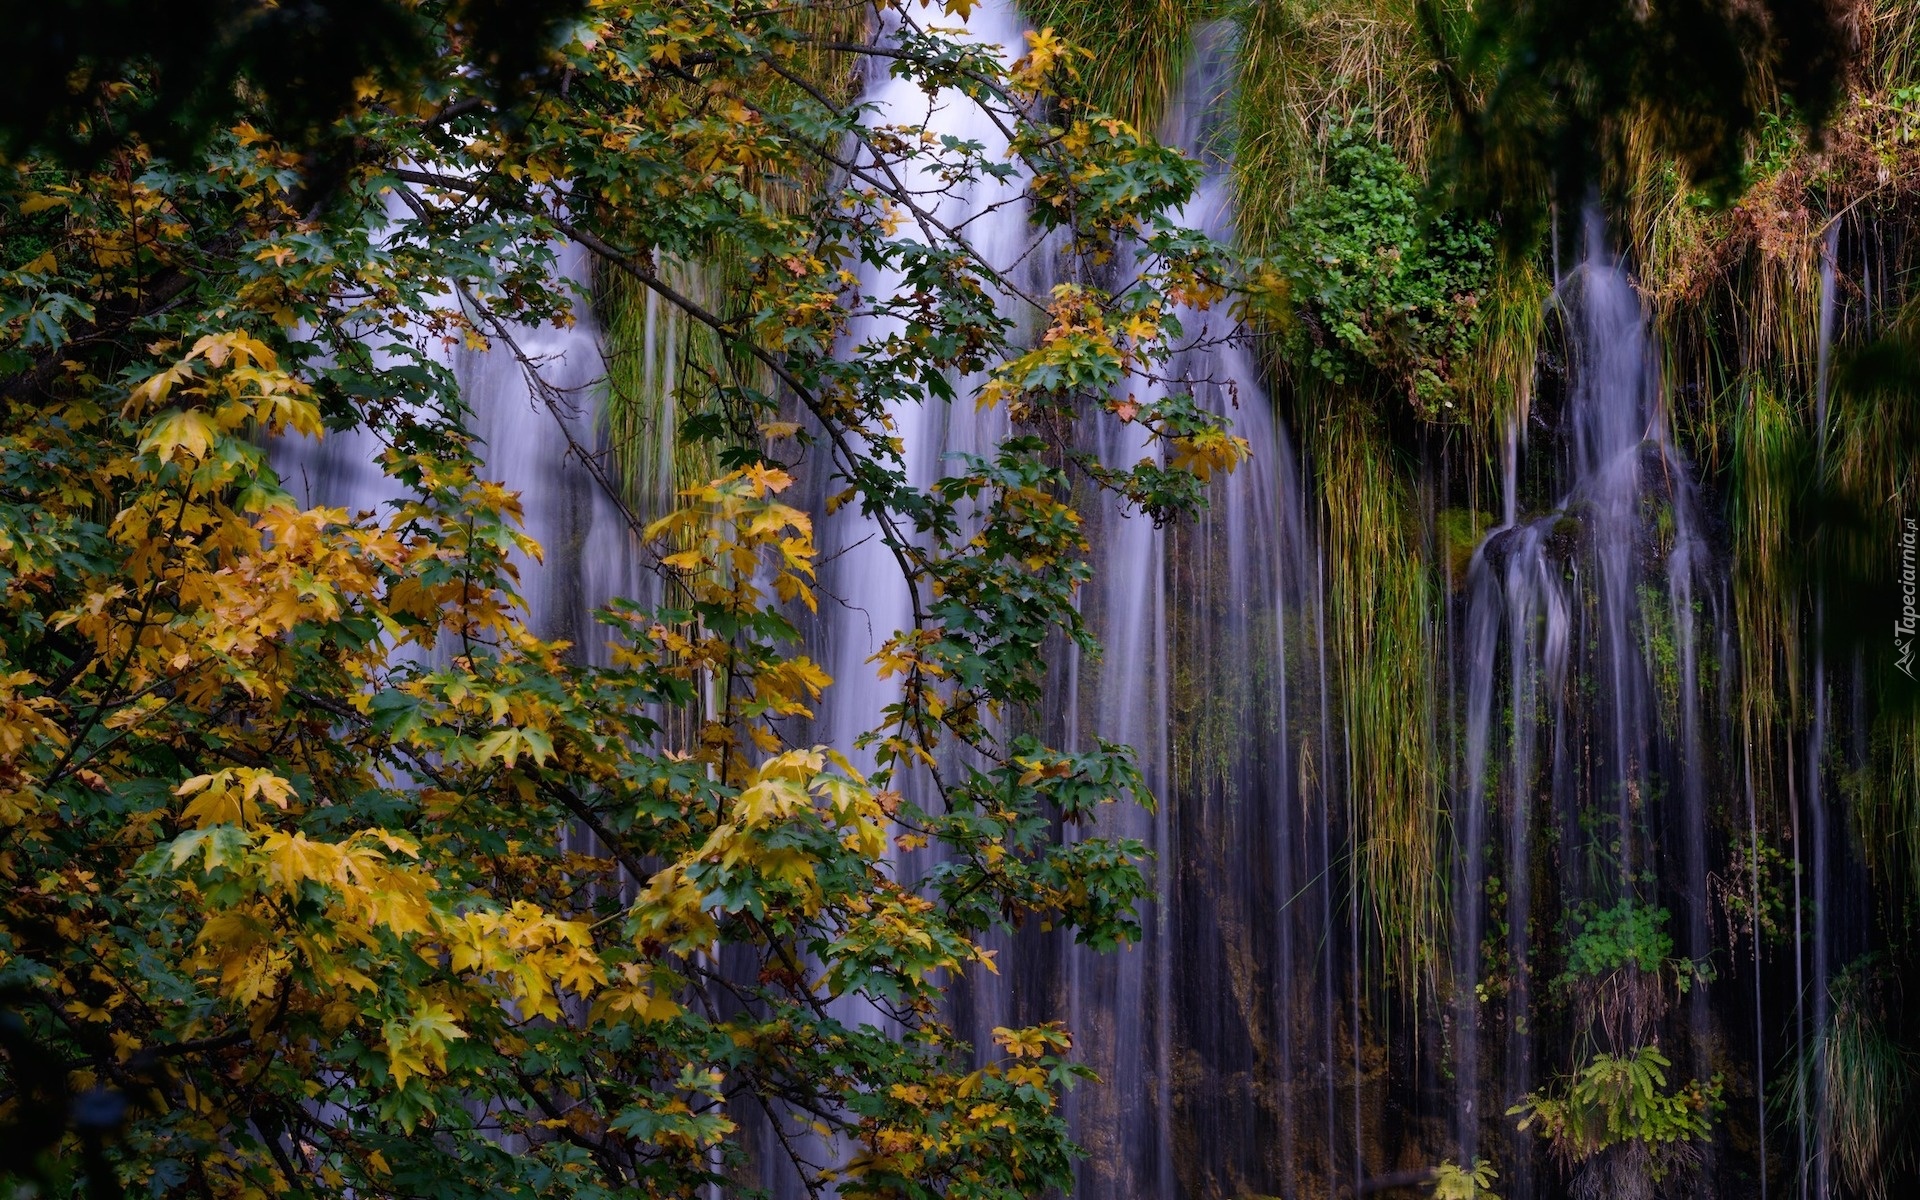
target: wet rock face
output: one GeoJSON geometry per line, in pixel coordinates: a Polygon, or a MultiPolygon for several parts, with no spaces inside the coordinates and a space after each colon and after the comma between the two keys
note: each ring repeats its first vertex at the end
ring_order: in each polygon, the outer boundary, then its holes
{"type": "MultiPolygon", "coordinates": [[[[1626,273],[1595,233],[1582,264],[1561,281],[1534,407],[1515,439],[1506,495],[1477,494],[1443,466],[1427,493],[1387,498],[1441,531],[1447,584],[1406,598],[1419,639],[1382,620],[1352,647],[1339,644],[1329,526],[1352,511],[1329,495],[1328,463],[1301,456],[1247,346],[1220,341],[1171,365],[1169,379],[1234,419],[1255,457],[1213,485],[1211,508],[1190,524],[1164,530],[1110,498],[1087,504],[1097,574],[1080,601],[1106,652],[1097,659],[1060,648],[1045,709],[1025,716],[1063,746],[1101,735],[1134,745],[1160,808],[1103,813],[1101,832],[1139,839],[1153,854],[1157,896],[1137,949],[1099,956],[1037,928],[1007,934],[1002,975],[955,984],[950,1017],[986,1046],[992,1027],[1063,1019],[1102,1081],[1071,1093],[1063,1113],[1088,1151],[1076,1194],[1094,1199],[1387,1194],[1443,1160],[1497,1162],[1501,1196],[1622,1200],[1756,1194],[1773,1067],[1816,1045],[1823,975],[1874,937],[1855,895],[1866,886],[1844,828],[1819,833],[1821,765],[1841,752],[1774,715],[1757,730],[1721,682],[1743,651],[1728,597],[1729,558],[1691,466],[1668,428],[1645,317],[1626,273]],[[1698,1146],[1627,1142],[1570,1165],[1507,1112],[1587,1059],[1661,1045],[1678,1080],[1728,1075],[1722,1158],[1709,1173],[1698,1146]],[[1383,863],[1411,840],[1364,783],[1382,762],[1424,782],[1421,802],[1445,828],[1432,860],[1446,917],[1411,949],[1382,937],[1383,863]],[[1569,915],[1630,900],[1665,913],[1663,961],[1562,981],[1577,937],[1569,915]],[[1792,796],[1757,797],[1750,756],[1793,748],[1792,796]],[[1389,736],[1367,739],[1367,717],[1385,713],[1389,736]],[[1777,851],[1761,822],[1792,826],[1777,851]],[[1431,680],[1431,695],[1407,695],[1408,676],[1431,680]],[[1713,964],[1682,986],[1680,962],[1713,964]],[[1398,656],[1418,669],[1367,671],[1398,656]]],[[[530,588],[543,632],[579,631],[591,607],[642,586],[626,535],[569,458],[566,430],[591,441],[592,412],[554,415],[526,393],[511,362],[477,356],[459,366],[498,462],[552,556],[530,588]]],[[[866,665],[876,643],[908,620],[894,566],[855,521],[823,522],[828,592],[856,597],[808,626],[812,652],[838,679],[816,734],[848,748],[895,695],[866,665]]],[[[899,426],[924,477],[952,450],[979,451],[1002,431],[967,405],[903,404],[899,426]]],[[[1028,230],[1018,208],[982,193],[946,216],[1015,259],[1028,230]]],[[[374,508],[348,443],[332,443],[310,464],[316,501],[374,508]]],[[[1229,195],[1218,161],[1188,218],[1220,238],[1232,236],[1229,195]]],[[[1203,61],[1177,125],[1196,140],[1213,127],[1202,102],[1228,85],[1203,61]]],[[[1142,447],[1109,422],[1091,451],[1124,462],[1142,447]]],[[[1011,9],[981,5],[972,27],[1017,42],[1011,9]]],[[[583,323],[549,352],[596,362],[592,327],[583,323]]],[[[875,104],[926,106],[923,93],[878,83],[875,104]]],[[[775,1197],[805,1196],[805,1180],[762,1180],[775,1197]]],[[[1032,291],[1047,290],[1045,254],[1033,254],[1032,291]]]]}

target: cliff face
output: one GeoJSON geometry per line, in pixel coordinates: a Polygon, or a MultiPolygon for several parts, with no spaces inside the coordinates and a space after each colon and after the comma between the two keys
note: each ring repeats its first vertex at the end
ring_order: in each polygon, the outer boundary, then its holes
{"type": "MultiPolygon", "coordinates": [[[[955,981],[951,1018],[984,1044],[994,1025],[1064,1018],[1103,1081],[1068,1100],[1088,1197],[1357,1195],[1413,1186],[1456,1197],[1882,1195],[1912,1181],[1914,917],[1920,866],[1920,715],[1897,633],[1916,498],[1912,231],[1920,214],[1920,10],[1885,1],[1846,10],[1839,90],[1815,133],[1796,106],[1820,81],[1751,62],[1750,123],[1728,108],[1674,126],[1673,96],[1724,97],[1723,81],[1656,79],[1588,119],[1585,159],[1501,164],[1506,132],[1460,116],[1502,121],[1511,64],[1475,40],[1473,11],[1365,0],[1267,4],[1224,15],[1202,5],[1042,0],[1022,14],[1092,46],[1081,77],[1094,103],[1161,131],[1210,167],[1187,222],[1266,256],[1291,305],[1245,324],[1198,318],[1164,385],[1232,417],[1253,458],[1213,483],[1206,512],[1163,529],[1112,498],[1084,497],[1096,571],[1080,605],[1106,654],[1059,649],[1048,703],[1023,717],[1061,746],[1105,736],[1134,746],[1160,808],[1111,818],[1102,833],[1142,840],[1155,855],[1156,893],[1138,949],[1098,956],[1034,928],[1006,939],[999,980],[955,981]]],[[[844,681],[819,733],[844,744],[888,702],[861,674],[876,637],[898,625],[857,528],[848,530],[827,567],[828,590],[867,601],[825,610],[808,635],[844,681]]],[[[934,405],[901,425],[922,476],[998,436],[978,415],[934,405]]],[[[949,217],[1007,241],[1037,295],[1052,285],[1046,253],[1019,256],[1020,214],[984,198],[949,217]]],[[[675,343],[672,330],[612,304],[608,342],[675,343]]],[[[657,414],[625,435],[658,456],[652,487],[679,470],[657,414]]],[[[1109,428],[1091,452],[1124,463],[1142,451],[1109,428]]]]}
{"type": "MultiPolygon", "coordinates": [[[[1266,470],[1220,482],[1198,522],[1144,535],[1114,513],[1094,533],[1101,571],[1125,590],[1088,599],[1089,618],[1120,655],[1078,669],[1053,721],[1135,729],[1161,765],[1162,814],[1143,832],[1158,855],[1160,900],[1136,963],[1094,966],[1067,949],[1028,946],[1011,992],[1046,996],[1090,1031],[1084,1046],[1118,1090],[1082,1106],[1087,1195],[1355,1195],[1436,1166],[1489,1160],[1502,1195],[1870,1195],[1912,1169],[1897,1136],[1915,1035],[1893,998],[1912,977],[1916,723],[1896,644],[1902,524],[1914,510],[1912,407],[1902,389],[1920,131],[1910,6],[1866,6],[1850,13],[1845,95],[1815,135],[1781,101],[1746,132],[1734,199],[1719,199],[1646,113],[1608,125],[1584,206],[1547,206],[1530,228],[1524,206],[1462,209],[1448,97],[1415,12],[1365,4],[1271,5],[1210,26],[1203,10],[1051,4],[1027,15],[1151,60],[1121,82],[1104,55],[1087,72],[1093,91],[1220,165],[1233,197],[1211,216],[1289,274],[1296,311],[1247,341],[1190,354],[1185,379],[1241,423],[1266,470]],[[1194,46],[1183,86],[1165,65],[1179,45],[1194,46]]],[[[1490,1182],[1442,1176],[1464,1196],[1490,1182]]]]}

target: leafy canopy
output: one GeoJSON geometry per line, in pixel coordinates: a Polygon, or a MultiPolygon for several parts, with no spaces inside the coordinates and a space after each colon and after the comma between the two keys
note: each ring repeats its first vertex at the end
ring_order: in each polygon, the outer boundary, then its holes
{"type": "Polygon", "coordinates": [[[1073,601],[1090,568],[1066,473],[1077,468],[1164,518],[1200,502],[1199,480],[1236,464],[1246,447],[1186,394],[1119,410],[1110,397],[1171,358],[1179,312],[1244,290],[1223,249],[1170,223],[1197,170],[1120,122],[1057,98],[1075,55],[1043,30],[1016,63],[909,13],[726,2],[592,4],[532,44],[525,88],[501,88],[464,3],[405,4],[417,71],[364,70],[324,134],[338,156],[319,186],[285,107],[245,80],[195,111],[221,118],[166,153],[139,139],[173,68],[138,57],[95,61],[67,135],[105,148],[86,170],[24,157],[5,167],[0,298],[0,945],[8,1173],[53,1191],[247,1198],[301,1189],[370,1196],[677,1196],[786,1169],[841,1196],[1018,1196],[1066,1185],[1073,1155],[1057,1098],[1083,1071],[1062,1027],[1002,1028],[974,1047],[942,1019],[943,981],[994,967],[988,932],[1034,920],[1107,948],[1137,936],[1142,847],[1098,835],[1101,805],[1150,801],[1124,747],[1062,752],[1021,731],[1051,637],[1091,643],[1073,601]],[[730,352],[699,382],[724,418],[686,431],[713,439],[721,472],[632,536],[654,549],[654,594],[616,600],[582,648],[530,633],[520,567],[539,558],[514,495],[489,478],[448,363],[458,345],[517,355],[537,398],[561,403],[514,330],[580,319],[581,294],[554,269],[565,241],[710,331],[730,352]],[[872,771],[804,738],[828,677],[799,650],[795,620],[814,605],[814,517],[792,500],[809,472],[875,523],[911,588],[914,618],[877,656],[903,689],[869,737],[872,771]],[[1069,254],[1132,268],[1034,297],[936,217],[934,194],[990,175],[1024,181],[1035,225],[1069,254]],[[395,501],[374,512],[299,507],[281,484],[269,446],[354,429],[374,438],[395,501]],[[910,480],[894,420],[901,405],[951,400],[1007,406],[1015,434],[929,486],[910,480]],[[1007,132],[1007,152],[870,117],[849,97],[863,67],[980,107],[1007,132]],[[1081,417],[1140,422],[1156,447],[1141,463],[1105,463],[1074,449],[1081,417]],[[657,263],[728,261],[741,285],[705,302],[680,293],[657,263]],[[928,844],[937,865],[905,873],[893,847],[928,844]]]}

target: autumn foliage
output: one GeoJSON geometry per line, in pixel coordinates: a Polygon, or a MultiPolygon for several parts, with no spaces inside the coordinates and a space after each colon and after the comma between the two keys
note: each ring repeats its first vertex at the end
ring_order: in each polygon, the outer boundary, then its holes
{"type": "MultiPolygon", "coordinates": [[[[1015,64],[899,13],[600,2],[560,27],[526,95],[464,92],[462,26],[423,0],[408,6],[433,54],[413,76],[367,78],[326,144],[353,157],[324,171],[255,112],[173,161],[126,137],[91,171],[24,158],[5,167],[0,388],[0,976],[9,1174],[44,1191],[165,1196],[689,1196],[708,1184],[752,1186],[774,1161],[843,1196],[1027,1196],[1067,1182],[1073,1154],[1057,1100],[1078,1075],[1067,1029],[1002,1029],[972,1046],[945,1023],[941,989],[961,974],[994,971],[991,930],[1050,925],[1101,947],[1131,938],[1144,880],[1139,846],[1095,835],[1097,807],[1146,800],[1124,748],[1064,753],[1021,731],[1049,638],[1085,638],[1073,597],[1088,571],[1068,474],[1078,468],[1164,517],[1198,502],[1192,477],[1232,468],[1246,448],[1185,396],[1108,403],[1169,357],[1180,303],[1213,303],[1236,288],[1226,254],[1165,217],[1194,185],[1191,163],[1052,94],[1072,55],[1047,33],[1015,64]],[[514,324],[576,320],[582,297],[551,266],[567,239],[700,320],[738,350],[738,370],[706,381],[727,413],[719,476],[631,535],[654,552],[659,594],[615,602],[593,634],[611,658],[533,636],[515,564],[538,560],[514,495],[490,480],[446,359],[449,345],[512,347],[514,324]],[[813,519],[793,502],[796,461],[772,461],[755,429],[779,426],[882,524],[921,605],[874,665],[906,685],[868,740],[874,771],[802,736],[828,677],[803,653],[793,620],[815,603],[813,519]],[[1017,345],[1003,284],[961,239],[906,237],[924,197],[889,186],[890,166],[931,155],[957,180],[1010,161],[1033,180],[1037,221],[1101,264],[1134,245],[1133,284],[1035,299],[1041,337],[1017,345]],[[952,394],[954,379],[981,370],[1027,430],[931,487],[910,482],[891,434],[890,401],[952,394]],[[1008,123],[1008,155],[862,125],[846,83],[869,37],[892,41],[883,66],[963,91],[1008,123]],[[273,467],[277,441],[371,432],[396,499],[378,512],[299,507],[273,467]],[[1143,423],[1172,463],[1100,464],[1046,438],[1087,414],[1143,423]],[[666,255],[743,260],[745,279],[717,312],[676,293],[655,268],[666,255]],[[885,356],[845,352],[850,313],[899,303],[923,313],[885,356]],[[859,294],[860,260],[901,272],[942,301],[859,294]],[[900,869],[902,841],[939,847],[934,869],[900,869]]],[[[94,92],[98,121],[156,86],[137,66],[94,92]]]]}

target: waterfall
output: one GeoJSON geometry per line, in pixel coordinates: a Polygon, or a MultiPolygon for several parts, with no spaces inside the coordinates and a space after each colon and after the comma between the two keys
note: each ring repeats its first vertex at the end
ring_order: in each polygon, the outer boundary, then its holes
{"type": "Polygon", "coordinates": [[[1563,510],[1578,504],[1592,549],[1600,680],[1610,721],[1600,732],[1607,760],[1593,787],[1612,798],[1618,821],[1615,871],[1622,899],[1631,894],[1636,867],[1634,812],[1647,781],[1643,772],[1648,750],[1646,681],[1633,632],[1638,610],[1634,588],[1639,579],[1633,560],[1639,524],[1643,443],[1648,439],[1651,358],[1645,336],[1645,315],[1624,272],[1606,260],[1598,214],[1589,216],[1587,260],[1579,271],[1571,346],[1574,492],[1563,510]]]}
{"type": "MultiPolygon", "coordinates": [[[[1333,1111],[1312,1101],[1323,1079],[1331,1102],[1333,949],[1326,936],[1332,911],[1325,762],[1301,750],[1325,729],[1317,564],[1290,442],[1265,392],[1253,353],[1224,311],[1182,311],[1186,345],[1136,397],[1146,403],[1182,390],[1230,420],[1254,453],[1237,471],[1212,482],[1207,509],[1190,524],[1159,531],[1110,495],[1097,502],[1098,573],[1087,617],[1105,653],[1076,672],[1070,706],[1092,717],[1091,731],[1134,743],[1160,804],[1155,816],[1121,816],[1120,836],[1142,836],[1153,852],[1157,898],[1140,949],[1114,957],[1072,953],[1067,1006],[1106,1085],[1099,1099],[1076,1098],[1075,1129],[1094,1152],[1081,1171],[1079,1195],[1099,1198],[1253,1193],[1274,1186],[1275,1167],[1290,1173],[1307,1142],[1331,1154],[1333,1111]]],[[[1200,29],[1162,138],[1201,160],[1206,173],[1180,221],[1217,239],[1233,238],[1230,180],[1216,143],[1231,87],[1229,27],[1222,21],[1200,29]]],[[[1140,458],[1145,440],[1103,418],[1094,447],[1112,465],[1140,458]]]]}
{"type": "MultiPolygon", "coordinates": [[[[1805,710],[1753,741],[1734,740],[1739,630],[1707,473],[1683,454],[1648,308],[1596,208],[1551,256],[1578,263],[1555,283],[1538,401],[1485,434],[1488,462],[1439,465],[1420,504],[1498,494],[1463,576],[1450,558],[1437,617],[1436,778],[1445,781],[1452,919],[1431,980],[1400,994],[1377,979],[1357,850],[1369,798],[1348,785],[1356,742],[1341,727],[1314,466],[1294,453],[1291,398],[1224,311],[1179,311],[1188,344],[1134,394],[1142,405],[1188,390],[1252,446],[1251,460],[1210,482],[1205,511],[1164,529],[1113,494],[1080,494],[1097,568],[1079,603],[1103,653],[1061,649],[1041,712],[1014,715],[1070,749],[1098,736],[1133,746],[1158,809],[1108,806],[1097,832],[1147,844],[1154,890],[1137,948],[1095,955],[1056,931],[995,935],[1004,975],[954,981],[949,1015],[986,1056],[992,1027],[1064,1019],[1101,1082],[1066,1094],[1063,1114],[1090,1155],[1079,1167],[1075,1194],[1092,1199],[1347,1196],[1406,1184],[1443,1159],[1498,1162],[1503,1197],[1559,1200],[1564,1175],[1507,1111],[1593,1055],[1662,1044],[1679,1080],[1740,1073],[1739,1130],[1708,1152],[1739,1161],[1763,1199],[1776,1180],[1823,1200],[1836,1190],[1822,1124],[1824,1038],[1837,1006],[1828,987],[1872,937],[1837,923],[1859,870],[1837,786],[1865,756],[1861,667],[1825,657],[1826,595],[1813,592],[1805,710]],[[1584,1010],[1563,961],[1580,925],[1612,911],[1662,911],[1680,971],[1707,964],[1677,1004],[1640,979],[1617,1011],[1584,1010]],[[1791,898],[1791,926],[1771,948],[1758,910],[1768,886],[1791,898]],[[1750,945],[1737,946],[1731,891],[1749,896],[1750,945]],[[1826,743],[1844,728],[1861,746],[1843,766],[1826,743]],[[1774,743],[1786,760],[1783,803],[1771,800],[1774,743]],[[1784,825],[1780,863],[1762,862],[1763,837],[1784,825]],[[1827,693],[1851,684],[1854,714],[1827,693]]],[[[626,515],[585,457],[599,449],[600,336],[583,302],[571,326],[494,329],[487,349],[449,352],[490,472],[520,494],[546,563],[522,563],[534,631],[600,657],[588,614],[614,596],[642,596],[648,580],[626,515]]],[[[902,694],[870,661],[889,638],[915,623],[914,593],[877,521],[854,507],[823,511],[842,481],[821,456],[800,465],[820,529],[820,615],[805,625],[810,653],[834,679],[809,734],[871,767],[855,744],[902,694]]],[[[1030,223],[1020,174],[949,187],[928,165],[885,164],[1000,277],[1004,310],[1028,321],[1060,269],[1030,223]]],[[[1224,241],[1234,237],[1233,183],[1219,133],[1233,84],[1230,26],[1201,28],[1162,135],[1205,167],[1183,223],[1224,241]]],[[[1005,414],[973,405],[974,380],[953,379],[957,399],[897,397],[885,409],[910,484],[932,486],[956,452],[986,452],[1009,431],[1005,414]]],[[[301,500],[372,510],[394,498],[369,433],[277,445],[274,461],[301,500]]],[[[881,64],[863,91],[867,128],[903,127],[1009,154],[1002,128],[969,99],[890,74],[881,64]]],[[[1844,308],[1837,221],[1825,231],[1810,409],[1821,461],[1827,453],[1829,375],[1844,308]]],[[[1153,452],[1141,427],[1089,412],[1079,448],[1122,468],[1153,452]]],[[[1009,0],[975,6],[965,36],[1014,57],[1024,25],[1009,0]]],[[[842,354],[884,357],[902,322],[865,310],[851,321],[842,354]]],[[[772,1153],[761,1186],[785,1200],[809,1188],[772,1153]]],[[[829,1009],[840,1022],[887,1025],[875,1006],[841,997],[829,1009]]],[[[866,299],[893,295],[899,276],[863,265],[857,285],[866,299]]],[[[910,881],[939,850],[892,852],[890,870],[910,881]]],[[[932,807],[931,783],[903,767],[891,783],[932,807]]],[[[1869,315],[1891,287],[1883,263],[1863,292],[1869,315]]],[[[565,247],[555,274],[584,280],[584,256],[565,247]]],[[[672,478],[671,432],[657,437],[658,479],[672,478]]],[[[872,150],[852,145],[853,171],[880,171],[872,150]]],[[[743,1114],[743,1139],[769,1138],[760,1114],[743,1114]]]]}
{"type": "MultiPolygon", "coordinates": [[[[1524,517],[1514,496],[1516,468],[1505,466],[1504,520],[1488,534],[1468,568],[1464,791],[1455,803],[1462,853],[1456,963],[1458,1142],[1470,1156],[1487,1124],[1466,1110],[1495,1078],[1502,1109],[1518,1101],[1538,1080],[1534,1037],[1521,1021],[1544,996],[1529,970],[1529,919],[1538,901],[1530,886],[1543,832],[1557,835],[1559,909],[1653,906],[1660,894],[1645,881],[1660,872],[1682,909],[1677,941],[1691,962],[1709,957],[1705,745],[1699,695],[1697,586],[1709,564],[1689,468],[1672,441],[1642,305],[1625,270],[1608,252],[1600,216],[1589,213],[1582,261],[1556,291],[1569,371],[1562,415],[1565,489],[1550,513],[1524,517]],[[1506,950],[1511,965],[1504,1067],[1490,1076],[1479,1039],[1485,869],[1491,803],[1505,822],[1506,950]],[[1504,778],[1491,773],[1495,707],[1502,696],[1511,707],[1504,778]],[[1555,826],[1542,831],[1534,822],[1537,764],[1546,761],[1555,826]],[[1589,711],[1568,690],[1575,675],[1597,681],[1589,711]],[[1595,824],[1582,819],[1588,808],[1611,819],[1595,824]]],[[[1659,1034],[1660,1001],[1634,997],[1619,1027],[1605,1031],[1603,1046],[1616,1054],[1659,1034]]],[[[1688,993],[1688,1054],[1675,1063],[1706,1074],[1707,988],[1698,984],[1688,993]]],[[[1509,432],[1510,459],[1520,455],[1509,432]]]]}
{"type": "MultiPolygon", "coordinates": [[[[480,326],[485,345],[444,351],[441,359],[455,374],[486,474],[521,496],[525,528],[543,549],[542,562],[515,555],[533,632],[544,639],[569,641],[581,661],[604,663],[606,646],[591,615],[615,597],[645,598],[647,578],[637,537],[597,462],[604,449],[598,423],[600,392],[605,373],[598,331],[584,293],[590,265],[582,248],[567,243],[558,249],[554,275],[576,291],[571,324],[480,326]]],[[[300,503],[381,513],[402,490],[376,466],[383,445],[373,433],[358,427],[317,441],[295,436],[280,438],[272,448],[276,468],[300,503]]]]}

